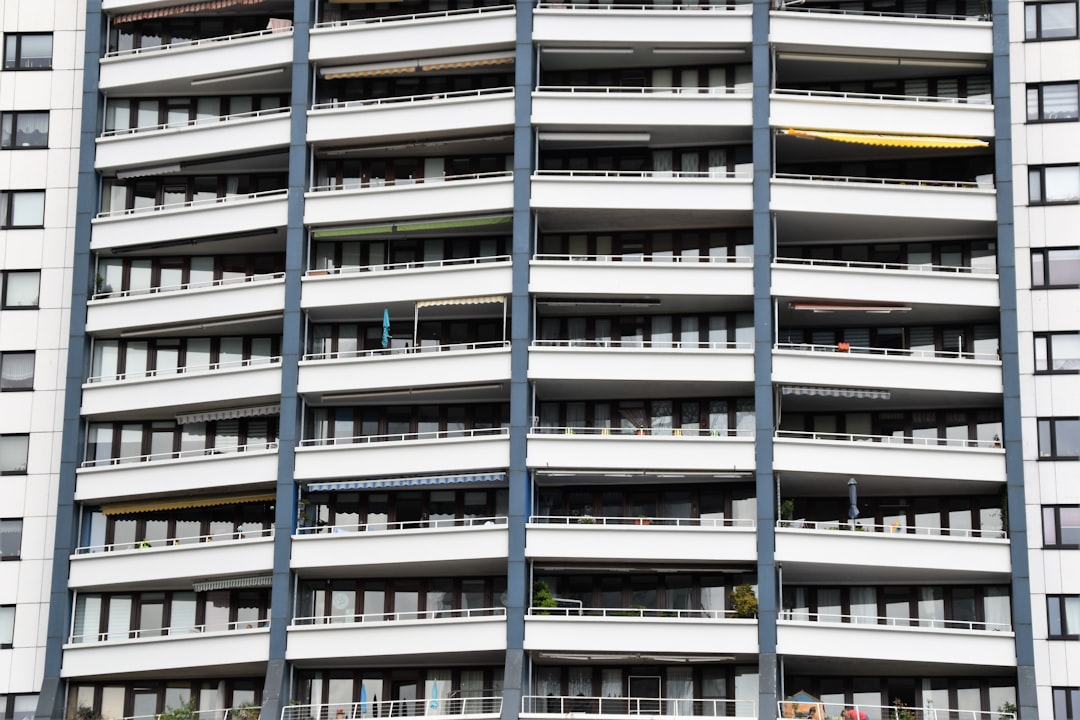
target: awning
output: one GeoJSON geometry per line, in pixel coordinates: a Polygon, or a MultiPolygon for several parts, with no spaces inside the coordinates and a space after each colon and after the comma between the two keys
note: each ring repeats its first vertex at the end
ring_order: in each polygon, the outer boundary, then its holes
{"type": "Polygon", "coordinates": [[[114,16],[111,21],[116,24],[135,22],[139,20],[166,17],[172,17],[239,6],[254,6],[262,4],[267,0],[205,0],[205,1],[152,9],[114,16]]]}
{"type": "Polygon", "coordinates": [[[831,140],[839,142],[888,147],[953,149],[972,148],[982,148],[990,145],[987,141],[971,138],[877,134],[827,131],[787,129],[782,133],[796,137],[831,140]]]}
{"type": "Polygon", "coordinates": [[[514,52],[503,52],[501,53],[490,53],[423,59],[419,61],[421,70],[426,72],[453,69],[462,69],[513,63],[515,59],[514,52]]]}
{"type": "Polygon", "coordinates": [[[202,507],[211,507],[259,502],[273,502],[277,496],[273,493],[229,495],[188,496],[176,498],[159,498],[151,500],[134,501],[106,504],[102,506],[101,511],[104,515],[116,515],[202,507]]]}
{"type": "Polygon", "coordinates": [[[505,295],[492,295],[490,296],[481,296],[432,300],[420,301],[416,302],[416,308],[459,305],[470,305],[500,303],[505,303],[505,295]]]}
{"type": "Polygon", "coordinates": [[[193,590],[196,592],[202,592],[214,590],[229,589],[254,588],[272,587],[272,575],[260,575],[258,576],[236,577],[193,582],[193,590]]]}
{"type": "Polygon", "coordinates": [[[833,397],[863,399],[874,399],[889,400],[891,396],[891,391],[882,389],[850,388],[817,386],[785,385],[781,387],[781,395],[833,397]]]}
{"type": "Polygon", "coordinates": [[[430,486],[443,485],[486,483],[497,483],[505,481],[506,473],[498,473],[455,475],[420,477],[404,477],[317,483],[312,483],[307,486],[309,492],[339,491],[430,486]]]}
{"type": "Polygon", "coordinates": [[[326,79],[333,79],[382,76],[413,73],[417,70],[418,64],[416,60],[407,60],[409,61],[364,64],[360,65],[338,66],[320,69],[320,75],[326,79]]]}
{"type": "Polygon", "coordinates": [[[465,218],[424,222],[404,223],[387,225],[383,224],[334,229],[318,230],[312,233],[314,238],[319,239],[411,232],[434,231],[508,224],[512,223],[512,216],[502,216],[465,218]]]}
{"type": "Polygon", "coordinates": [[[417,71],[432,72],[455,69],[463,69],[513,63],[515,59],[514,52],[499,52],[416,59],[391,62],[362,64],[321,68],[318,73],[325,79],[332,79],[381,76],[412,73],[417,71]]]}
{"type": "Polygon", "coordinates": [[[176,415],[176,422],[180,425],[200,422],[276,415],[280,414],[280,404],[235,408],[176,415]]]}

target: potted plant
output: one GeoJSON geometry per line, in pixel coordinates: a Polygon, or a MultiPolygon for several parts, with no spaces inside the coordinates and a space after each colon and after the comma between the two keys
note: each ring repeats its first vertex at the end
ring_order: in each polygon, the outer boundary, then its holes
{"type": "MultiPolygon", "coordinates": [[[[536,581],[533,587],[533,597],[532,604],[534,608],[553,608],[557,607],[557,602],[555,598],[552,594],[548,585],[545,581],[536,581]]],[[[549,615],[550,613],[546,611],[540,611],[536,614],[543,615],[549,615]]]]}
{"type": "Polygon", "coordinates": [[[784,521],[790,521],[794,519],[794,501],[791,499],[785,499],[780,504],[779,509],[780,519],[784,521]]]}
{"type": "Polygon", "coordinates": [[[77,709],[69,716],[69,720],[102,720],[101,713],[91,707],[83,705],[79,705],[77,709]]]}
{"type": "Polygon", "coordinates": [[[186,702],[174,708],[169,708],[164,712],[158,716],[158,720],[197,720],[199,714],[196,708],[196,698],[192,697],[186,702]]]}
{"type": "Polygon", "coordinates": [[[997,711],[1000,720],[1013,720],[1016,716],[1018,709],[1016,705],[1007,701],[998,706],[997,711]]]}
{"type": "Polygon", "coordinates": [[[757,616],[758,606],[758,600],[751,585],[746,582],[735,587],[730,596],[730,600],[732,608],[737,618],[753,618],[757,616]]]}

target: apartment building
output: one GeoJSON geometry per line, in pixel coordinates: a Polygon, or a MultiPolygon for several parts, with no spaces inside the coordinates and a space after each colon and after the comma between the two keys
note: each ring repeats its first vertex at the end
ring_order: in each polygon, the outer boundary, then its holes
{"type": "Polygon", "coordinates": [[[25,0],[5,0],[0,6],[0,42],[4,51],[0,72],[0,718],[33,718],[44,673],[48,605],[52,585],[51,566],[59,473],[59,456],[66,370],[71,254],[74,241],[74,211],[80,119],[78,109],[81,83],[83,3],[72,0],[42,3],[25,0]]]}
{"type": "Polygon", "coordinates": [[[402,0],[396,2],[87,0],[81,155],[74,232],[70,354],[56,521],[56,565],[37,718],[140,718],[334,718],[468,715],[476,720],[648,716],[942,718],[1075,717],[1077,706],[1075,547],[1077,495],[1075,369],[1076,250],[1065,231],[1075,211],[1076,166],[1061,165],[1076,118],[1076,4],[957,0],[601,3],[402,0]]]}

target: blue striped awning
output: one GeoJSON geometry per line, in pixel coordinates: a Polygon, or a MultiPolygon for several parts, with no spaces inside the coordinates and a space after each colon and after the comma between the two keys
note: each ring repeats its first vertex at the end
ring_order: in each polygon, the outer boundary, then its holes
{"type": "Polygon", "coordinates": [[[887,400],[891,399],[891,391],[882,389],[852,388],[817,386],[785,385],[781,389],[781,395],[835,397],[861,399],[876,399],[887,400]]]}
{"type": "Polygon", "coordinates": [[[421,477],[408,477],[386,478],[333,482],[313,483],[308,485],[308,492],[358,490],[415,487],[442,485],[484,483],[497,483],[505,481],[506,473],[495,473],[452,475],[421,477]]]}

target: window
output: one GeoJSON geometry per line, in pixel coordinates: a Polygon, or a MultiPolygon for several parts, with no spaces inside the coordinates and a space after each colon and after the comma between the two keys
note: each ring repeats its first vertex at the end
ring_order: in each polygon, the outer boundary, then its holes
{"type": "Polygon", "coordinates": [[[1035,372],[1080,372],[1080,333],[1072,332],[1061,332],[1059,333],[1036,333],[1034,337],[1035,349],[1035,372]]]}
{"type": "Polygon", "coordinates": [[[0,149],[39,148],[46,148],[48,144],[49,122],[49,111],[38,111],[34,112],[20,111],[18,112],[7,112],[0,114],[0,149]]]}
{"type": "Polygon", "coordinates": [[[20,558],[21,551],[22,529],[23,519],[0,519],[0,561],[17,560],[20,558]]]}
{"type": "Polygon", "coordinates": [[[1048,624],[1048,637],[1052,639],[1073,639],[1080,638],[1080,595],[1047,595],[1048,624]]]}
{"type": "Polygon", "coordinates": [[[0,309],[32,309],[37,307],[39,302],[40,271],[34,270],[24,271],[0,271],[0,309]]]}
{"type": "Polygon", "coordinates": [[[1031,251],[1032,283],[1032,288],[1067,287],[1080,287],[1080,248],[1056,248],[1054,249],[1035,249],[1031,251]]]}
{"type": "Polygon", "coordinates": [[[1080,549],[1080,504],[1070,506],[1043,506],[1043,521],[1044,547],[1053,548],[1067,548],[1080,549]]]}
{"type": "Polygon", "coordinates": [[[0,718],[7,718],[11,720],[33,720],[36,710],[38,699],[38,695],[12,695],[6,696],[0,695],[0,718]]]}
{"type": "Polygon", "coordinates": [[[0,435],[0,475],[26,474],[29,438],[28,433],[18,435],[0,435]]]}
{"type": "Polygon", "coordinates": [[[1027,89],[1027,122],[1059,121],[1078,120],[1078,82],[1073,82],[1051,83],[1036,85],[1029,85],[1027,89]]]}
{"type": "Polygon", "coordinates": [[[4,50],[4,70],[51,70],[52,62],[53,39],[51,33],[13,33],[5,35],[4,50]]]}
{"type": "Polygon", "coordinates": [[[1074,165],[1062,165],[1058,166],[1038,166],[1029,168],[1029,204],[1034,205],[1062,203],[1074,203],[1080,201],[1080,166],[1074,165]]]}
{"type": "Polygon", "coordinates": [[[35,363],[35,352],[7,352],[0,354],[0,391],[10,391],[29,390],[33,389],[35,363]]]}
{"type": "Polygon", "coordinates": [[[1046,40],[1069,39],[1077,37],[1077,2],[1073,0],[1069,2],[1058,2],[1030,3],[1025,5],[1025,40],[1046,40]]]}
{"type": "Polygon", "coordinates": [[[13,190],[0,192],[0,229],[42,227],[44,223],[45,190],[13,190]]]}
{"type": "Polygon", "coordinates": [[[8,648],[12,647],[14,630],[15,606],[0,606],[0,648],[8,648]]]}
{"type": "Polygon", "coordinates": [[[1080,687],[1052,687],[1053,707],[1053,720],[1075,720],[1080,717],[1080,687]]]}
{"type": "Polygon", "coordinates": [[[1051,418],[1038,420],[1039,439],[1039,453],[1040,459],[1080,459],[1080,418],[1051,418]]]}

